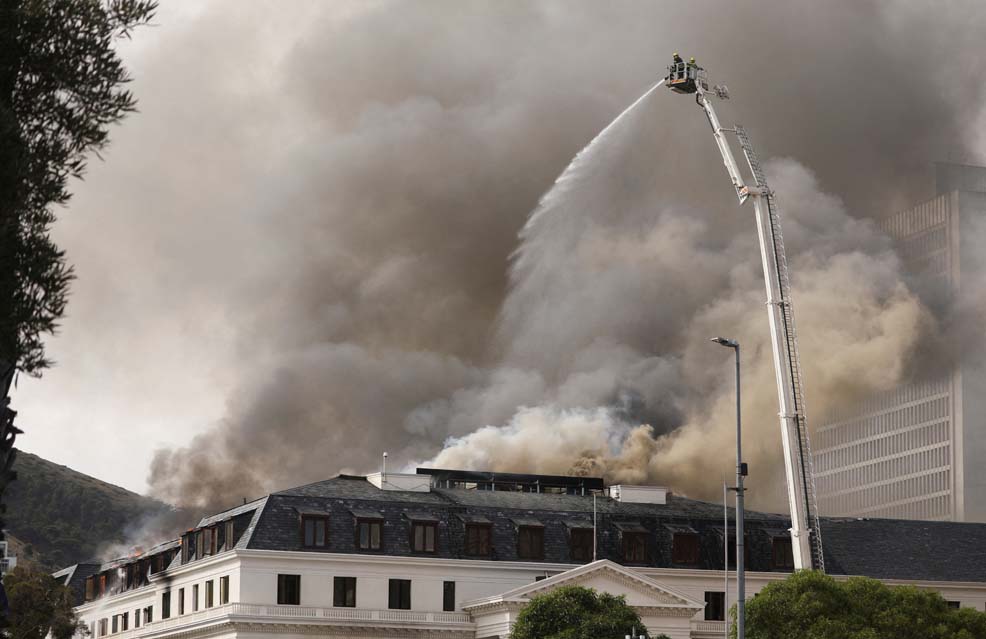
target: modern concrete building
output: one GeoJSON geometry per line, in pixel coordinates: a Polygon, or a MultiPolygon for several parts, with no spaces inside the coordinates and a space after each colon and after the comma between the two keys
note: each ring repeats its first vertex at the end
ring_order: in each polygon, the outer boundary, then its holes
{"type": "MultiPolygon", "coordinates": [[[[520,610],[533,596],[572,583],[628,597],[652,635],[664,633],[673,639],[708,639],[724,636],[724,572],[734,535],[724,534],[722,506],[679,497],[659,487],[604,486],[599,479],[428,470],[417,474],[344,476],[276,493],[204,519],[177,540],[164,543],[141,555],[100,564],[78,564],[55,574],[78,594],[77,613],[96,639],[162,639],[292,637],[461,639],[506,638],[520,610]]],[[[986,609],[986,525],[850,519],[823,521],[827,568],[832,575],[867,575],[895,584],[911,584],[939,591],[955,605],[986,609]]],[[[746,531],[748,597],[793,571],[788,517],[748,512],[746,531]]]]}
{"type": "MultiPolygon", "coordinates": [[[[814,465],[821,514],[957,521],[986,521],[986,378],[981,345],[956,343],[953,348],[963,361],[945,365],[946,372],[930,373],[926,378],[868,399],[826,419],[813,437],[814,465]]],[[[941,309],[965,303],[964,297],[986,288],[986,243],[986,168],[942,163],[936,166],[936,198],[885,218],[883,226],[896,241],[900,257],[915,278],[917,288],[927,303],[941,309]]],[[[981,328],[965,338],[984,341],[981,328]]]]}

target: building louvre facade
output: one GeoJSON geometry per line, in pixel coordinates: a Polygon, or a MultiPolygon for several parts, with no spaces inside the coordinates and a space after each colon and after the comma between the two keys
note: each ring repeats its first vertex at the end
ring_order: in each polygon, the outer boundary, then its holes
{"type": "MultiPolygon", "coordinates": [[[[533,596],[563,585],[577,584],[628,597],[652,636],[663,633],[674,639],[707,639],[724,636],[723,611],[736,595],[723,590],[724,567],[735,562],[734,535],[724,531],[722,506],[680,497],[656,487],[604,486],[599,479],[431,471],[414,474],[344,476],[276,493],[203,519],[178,539],[165,542],[140,555],[103,563],[77,564],[55,574],[77,594],[77,613],[94,639],[251,638],[259,635],[439,639],[506,639],[519,611],[533,596]]],[[[934,589],[958,605],[986,609],[986,525],[826,518],[822,523],[828,573],[835,575],[861,575],[934,589]]],[[[751,511],[746,520],[748,597],[793,571],[788,517],[751,511]]]]}
{"type": "MultiPolygon", "coordinates": [[[[814,436],[814,464],[820,509],[823,514],[956,521],[986,521],[986,413],[986,377],[981,360],[948,366],[946,371],[867,399],[842,413],[830,416],[814,436]]],[[[986,230],[986,168],[939,163],[936,167],[937,197],[887,218],[882,225],[896,243],[903,264],[915,278],[924,301],[939,308],[962,300],[963,293],[982,286],[986,275],[982,255],[986,230]]]]}

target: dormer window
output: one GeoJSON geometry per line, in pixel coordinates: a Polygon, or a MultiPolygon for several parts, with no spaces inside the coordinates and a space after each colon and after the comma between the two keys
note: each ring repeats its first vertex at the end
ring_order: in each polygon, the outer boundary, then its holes
{"type": "Polygon", "coordinates": [[[794,565],[792,543],[790,537],[773,537],[772,542],[772,568],[777,569],[793,569],[794,565]]]}
{"type": "Polygon", "coordinates": [[[405,516],[410,520],[410,541],[412,551],[418,553],[432,553],[436,552],[438,532],[438,518],[428,513],[410,513],[405,516]]]}
{"type": "Polygon", "coordinates": [[[324,548],[327,544],[329,519],[327,515],[310,513],[305,513],[300,516],[301,528],[302,545],[307,548],[324,548]]]}
{"type": "Polygon", "coordinates": [[[625,562],[642,563],[647,561],[647,544],[649,533],[646,528],[637,522],[617,522],[614,524],[620,534],[622,554],[625,562]]]}
{"type": "Polygon", "coordinates": [[[594,533],[592,527],[570,527],[569,537],[570,557],[572,560],[586,562],[591,561],[593,557],[594,533]]]}
{"type": "Polygon", "coordinates": [[[521,559],[544,559],[544,525],[536,519],[524,518],[513,520],[517,528],[517,556],[521,559]]]}
{"type": "Polygon", "coordinates": [[[699,537],[697,533],[689,532],[674,532],[672,540],[672,563],[676,564],[693,566],[699,564],[700,548],[699,537]]]}
{"type": "Polygon", "coordinates": [[[85,584],[85,601],[92,601],[96,596],[96,582],[94,576],[86,577],[85,584]]]}
{"type": "Polygon", "coordinates": [[[225,522],[225,533],[224,544],[225,550],[232,550],[234,547],[236,542],[235,537],[235,527],[234,520],[230,519],[225,522]]]}
{"type": "Polygon", "coordinates": [[[379,513],[372,511],[354,510],[352,512],[356,520],[356,536],[355,540],[357,549],[361,550],[372,551],[380,550],[382,547],[383,523],[383,518],[379,513]]]}
{"type": "Polygon", "coordinates": [[[465,525],[465,555],[477,557],[489,557],[491,553],[491,523],[487,522],[472,522],[465,525]]]}

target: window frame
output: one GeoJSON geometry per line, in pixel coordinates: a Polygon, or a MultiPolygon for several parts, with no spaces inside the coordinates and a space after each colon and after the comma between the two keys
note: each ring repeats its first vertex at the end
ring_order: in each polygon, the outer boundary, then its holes
{"type": "Polygon", "coordinates": [[[179,588],[177,601],[178,605],[177,608],[178,608],[177,613],[179,617],[185,614],[185,599],[184,595],[185,589],[183,588],[179,588]]]}
{"type": "Polygon", "coordinates": [[[235,545],[235,522],[232,518],[225,521],[224,546],[225,550],[232,550],[235,545]]]}
{"type": "Polygon", "coordinates": [[[772,570],[785,570],[794,568],[793,547],[792,540],[788,537],[778,536],[772,538],[771,559],[771,566],[772,570]]]}
{"type": "Polygon", "coordinates": [[[329,515],[320,515],[302,514],[300,517],[300,543],[303,548],[327,548],[329,545],[329,515]],[[323,526],[323,539],[321,544],[317,544],[317,525],[320,521],[323,526]],[[306,526],[310,521],[312,524],[312,544],[307,544],[307,533],[306,526]]]}
{"type": "Polygon", "coordinates": [[[532,525],[517,525],[517,556],[519,559],[544,560],[544,527],[532,525]],[[537,548],[528,548],[528,553],[522,552],[525,545],[524,538],[527,537],[527,545],[531,545],[533,537],[537,539],[537,548]]]}
{"type": "Polygon", "coordinates": [[[171,614],[171,591],[169,590],[161,593],[161,618],[166,619],[170,618],[171,614]]]}
{"type": "Polygon", "coordinates": [[[204,600],[204,608],[207,609],[214,607],[214,580],[209,580],[205,581],[204,600]]]}
{"type": "Polygon", "coordinates": [[[382,518],[370,517],[357,517],[355,531],[355,546],[358,551],[367,552],[379,552],[383,550],[383,525],[384,521],[382,518]],[[361,531],[363,525],[367,525],[367,546],[365,547],[361,544],[362,538],[361,531]],[[373,531],[375,526],[378,531],[377,542],[376,548],[373,544],[373,531]]]}
{"type": "Polygon", "coordinates": [[[277,605],[301,605],[301,574],[283,574],[279,573],[277,576],[277,605]],[[293,589],[288,586],[289,583],[294,584],[293,589]],[[296,601],[286,601],[290,598],[296,599],[296,601]],[[288,597],[291,593],[295,597],[288,597]]]}
{"type": "Polygon", "coordinates": [[[472,557],[490,557],[492,554],[492,524],[484,522],[467,522],[465,528],[465,532],[464,555],[472,557]],[[470,540],[471,533],[476,533],[476,540],[470,540]],[[486,552],[482,552],[484,541],[486,552]],[[471,551],[475,545],[475,552],[471,551]]]}
{"type": "Polygon", "coordinates": [[[443,612],[455,612],[455,593],[456,595],[455,581],[447,581],[443,581],[443,612]]]}
{"type": "Polygon", "coordinates": [[[569,557],[571,560],[588,562],[593,560],[594,531],[590,528],[571,528],[569,531],[569,557]],[[576,544],[577,537],[585,537],[576,544]],[[578,556],[583,553],[585,556],[578,556]],[[581,552],[576,551],[581,550],[581,552]]]}
{"type": "Polygon", "coordinates": [[[192,612],[196,612],[200,610],[199,597],[199,584],[192,584],[192,612]]]}
{"type": "Polygon", "coordinates": [[[410,532],[410,544],[412,552],[424,554],[433,554],[437,552],[438,540],[438,526],[436,521],[411,521],[410,532]],[[421,548],[418,547],[418,531],[421,530],[421,548]],[[431,532],[431,548],[428,550],[428,533],[431,532]]]}
{"type": "Polygon", "coordinates": [[[646,563],[648,560],[648,533],[641,531],[627,531],[621,533],[621,547],[622,557],[625,562],[636,563],[646,563]],[[630,550],[634,550],[634,554],[631,556],[630,550]],[[639,551],[640,557],[637,556],[637,551],[639,551]]]}
{"type": "Polygon", "coordinates": [[[409,579],[390,578],[388,585],[388,609],[395,610],[411,610],[411,588],[412,581],[409,579]]]}
{"type": "Polygon", "coordinates": [[[703,616],[705,621],[725,621],[726,612],[725,609],[725,591],[705,591],[705,607],[703,616]],[[719,616],[713,616],[714,613],[719,616]]]}
{"type": "Polygon", "coordinates": [[[333,579],[333,607],[355,608],[357,604],[357,578],[350,576],[335,576],[333,579]]]}
{"type": "Polygon", "coordinates": [[[672,536],[672,563],[677,565],[694,566],[699,565],[701,556],[701,543],[699,533],[675,532],[672,536]],[[687,540],[690,547],[686,555],[685,550],[676,543],[680,538],[683,542],[687,540]]]}
{"type": "Polygon", "coordinates": [[[224,605],[229,603],[229,575],[219,577],[219,605],[224,605]]]}

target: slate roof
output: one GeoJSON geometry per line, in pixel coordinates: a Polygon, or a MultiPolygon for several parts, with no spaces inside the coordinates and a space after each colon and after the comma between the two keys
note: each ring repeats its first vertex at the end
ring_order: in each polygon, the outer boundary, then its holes
{"type": "Polygon", "coordinates": [[[832,574],[863,575],[883,579],[986,582],[986,524],[877,519],[827,519],[822,521],[822,536],[827,571],[832,574]]]}
{"type": "MultiPolygon", "coordinates": [[[[517,561],[517,526],[543,525],[544,555],[540,562],[583,564],[571,558],[571,531],[591,525],[593,497],[563,494],[433,488],[430,492],[380,490],[363,477],[341,475],[334,478],[278,492],[199,521],[202,527],[233,519],[238,537],[235,548],[310,552],[412,556],[411,527],[414,521],[433,522],[437,527],[435,553],[419,553],[425,557],[517,561]],[[300,524],[302,514],[328,516],[328,542],[324,548],[303,548],[300,524]],[[356,546],[356,525],[359,517],[382,517],[382,549],[362,552],[356,546]],[[490,526],[491,554],[485,557],[466,556],[465,527],[471,522],[490,526]]],[[[883,579],[986,582],[986,524],[869,519],[823,518],[822,529],[827,572],[839,575],[860,575],[883,579]]],[[[596,499],[598,557],[622,563],[623,535],[645,532],[647,561],[634,565],[722,570],[723,564],[723,505],[668,495],[666,504],[626,503],[603,497],[596,499]],[[672,541],[674,534],[698,534],[700,550],[698,565],[680,566],[672,562],[672,541]]],[[[747,511],[746,523],[749,571],[790,572],[772,568],[773,540],[788,537],[789,518],[782,515],[747,511]]],[[[57,573],[81,596],[86,576],[123,564],[125,559],[101,564],[81,564],[57,573]]],[[[156,552],[177,546],[176,540],[151,549],[156,552]]],[[[180,552],[169,567],[181,566],[180,552]]]]}

